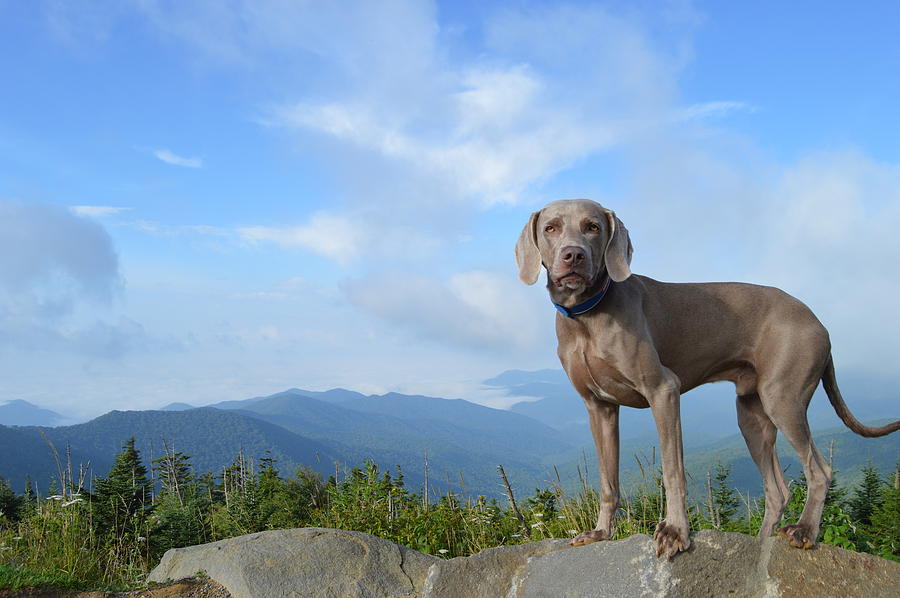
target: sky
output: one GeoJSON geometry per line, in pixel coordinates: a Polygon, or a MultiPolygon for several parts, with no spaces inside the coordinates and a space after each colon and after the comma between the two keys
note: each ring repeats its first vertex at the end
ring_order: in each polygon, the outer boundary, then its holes
{"type": "Polygon", "coordinates": [[[900,383],[900,321],[896,309],[900,288],[900,45],[900,4],[884,1],[859,6],[841,2],[374,2],[97,0],[89,2],[0,0],[0,400],[24,399],[80,420],[114,409],[150,409],[178,400],[196,405],[269,394],[293,387],[315,390],[342,387],[368,393],[399,392],[463,398],[502,408],[511,400],[480,382],[505,370],[557,368],[554,311],[542,286],[517,282],[513,246],[530,213],[556,198],[588,197],[614,209],[632,234],[635,272],[668,281],[736,280],[779,286],[809,304],[831,332],[837,369],[900,383]]]}

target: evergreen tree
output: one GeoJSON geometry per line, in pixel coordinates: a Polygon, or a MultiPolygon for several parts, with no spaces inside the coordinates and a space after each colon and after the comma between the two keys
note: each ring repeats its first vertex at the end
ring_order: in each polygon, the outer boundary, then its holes
{"type": "Polygon", "coordinates": [[[167,444],[164,456],[154,460],[154,470],[161,486],[161,494],[171,494],[180,504],[184,505],[184,494],[187,487],[193,480],[190,464],[190,457],[172,448],[171,453],[167,444]]]}
{"type": "Polygon", "coordinates": [[[210,508],[208,494],[195,482],[190,463],[190,457],[165,445],[165,456],[154,460],[154,469],[161,486],[160,494],[154,504],[155,525],[153,529],[152,544],[155,553],[161,554],[170,548],[204,543],[210,540],[205,514],[210,508]]]}
{"type": "Polygon", "coordinates": [[[881,504],[883,500],[883,483],[876,468],[871,465],[862,468],[863,478],[859,485],[855,488],[853,497],[849,499],[848,504],[850,514],[856,522],[864,524],[871,524],[871,517],[881,504]]]}
{"type": "Polygon", "coordinates": [[[536,487],[534,495],[526,500],[529,510],[533,512],[541,513],[546,522],[557,515],[557,508],[558,494],[551,488],[540,489],[536,487]]]}
{"type": "Polygon", "coordinates": [[[885,558],[900,561],[900,463],[893,474],[893,482],[883,487],[880,505],[874,509],[870,517],[871,521],[870,528],[873,540],[874,553],[885,558]]]}
{"type": "Polygon", "coordinates": [[[0,476],[0,523],[5,519],[10,522],[15,522],[19,520],[20,512],[22,506],[24,502],[23,497],[17,496],[4,479],[0,476]]]}
{"type": "Polygon", "coordinates": [[[214,537],[219,538],[255,532],[263,529],[258,519],[258,478],[248,458],[241,451],[229,467],[224,470],[221,477],[221,483],[217,491],[221,493],[224,499],[224,504],[217,504],[211,514],[211,521],[214,537]]]}
{"type": "Polygon", "coordinates": [[[102,533],[110,533],[113,538],[120,539],[127,535],[139,536],[146,518],[147,511],[150,505],[149,497],[151,484],[147,477],[147,471],[141,460],[139,451],[135,447],[135,438],[131,437],[124,445],[121,452],[116,454],[114,464],[107,477],[97,479],[92,499],[94,522],[97,529],[102,533]]]}
{"type": "Polygon", "coordinates": [[[713,478],[714,482],[711,488],[711,494],[712,506],[714,510],[713,521],[720,528],[724,528],[732,519],[737,512],[740,501],[734,489],[729,486],[729,479],[731,472],[731,467],[723,465],[719,462],[717,462],[715,474],[713,478]]]}

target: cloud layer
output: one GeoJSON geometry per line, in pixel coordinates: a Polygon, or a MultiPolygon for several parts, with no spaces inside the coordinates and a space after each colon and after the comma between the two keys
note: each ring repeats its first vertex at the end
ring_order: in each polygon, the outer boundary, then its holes
{"type": "Polygon", "coordinates": [[[94,309],[106,310],[121,287],[118,259],[110,237],[100,225],[89,219],[80,217],[63,208],[50,205],[0,200],[0,279],[0,348],[15,348],[19,350],[73,352],[88,356],[118,357],[146,342],[146,336],[141,325],[123,316],[109,323],[92,315],[94,309]]]}

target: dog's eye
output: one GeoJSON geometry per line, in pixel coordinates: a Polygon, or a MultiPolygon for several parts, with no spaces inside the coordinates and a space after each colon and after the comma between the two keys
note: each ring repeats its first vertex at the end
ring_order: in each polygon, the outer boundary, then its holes
{"type": "Polygon", "coordinates": [[[545,232],[550,233],[555,232],[556,229],[555,226],[551,225],[546,225],[544,229],[545,232]]]}
{"type": "Polygon", "coordinates": [[[590,232],[600,232],[600,228],[598,224],[594,223],[589,223],[586,229],[590,232]]]}

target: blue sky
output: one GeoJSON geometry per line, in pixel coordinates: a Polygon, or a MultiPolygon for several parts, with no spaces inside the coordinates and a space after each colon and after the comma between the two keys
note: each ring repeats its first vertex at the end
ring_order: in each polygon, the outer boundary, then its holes
{"type": "Polygon", "coordinates": [[[606,3],[478,2],[23,2],[0,0],[0,400],[23,398],[80,419],[114,409],[153,408],[175,400],[199,404],[266,394],[293,387],[458,396],[502,407],[507,401],[479,384],[502,370],[556,367],[553,316],[543,289],[517,283],[512,256],[514,241],[531,211],[558,197],[591,197],[616,210],[633,235],[635,271],[664,280],[738,280],[777,285],[806,301],[831,330],[838,369],[895,378],[900,356],[900,319],[897,314],[900,209],[900,49],[896,41],[900,10],[896,3],[780,2],[610,2],[606,3]]]}

